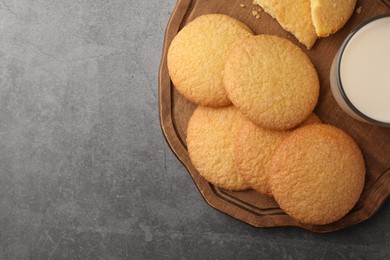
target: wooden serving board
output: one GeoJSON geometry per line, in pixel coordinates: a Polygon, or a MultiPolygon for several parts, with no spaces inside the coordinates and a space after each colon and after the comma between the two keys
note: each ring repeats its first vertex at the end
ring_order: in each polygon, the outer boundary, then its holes
{"type": "Polygon", "coordinates": [[[159,107],[161,127],[168,143],[175,154],[188,170],[201,194],[209,205],[235,218],[257,227],[298,226],[316,232],[329,232],[348,227],[368,219],[375,213],[390,194],[390,128],[379,127],[359,122],[353,119],[340,109],[332,95],[329,83],[329,74],[331,63],[338,49],[349,32],[363,21],[380,14],[390,13],[390,1],[386,0],[358,1],[357,7],[361,6],[361,13],[354,13],[346,25],[338,33],[326,38],[319,39],[311,50],[308,50],[302,45],[290,34],[281,28],[277,21],[273,19],[265,12],[260,13],[260,19],[255,19],[252,14],[252,0],[178,0],[166,30],[165,40],[159,76],[159,107]],[[289,39],[301,48],[311,59],[317,69],[321,84],[320,98],[314,112],[325,122],[337,126],[351,135],[357,142],[361,148],[365,159],[367,171],[365,188],[359,201],[352,211],[339,221],[326,225],[305,225],[297,222],[282,211],[273,199],[263,196],[253,191],[233,192],[217,188],[203,179],[191,163],[186,146],[186,134],[188,121],[196,106],[185,99],[176,91],[170,80],[167,67],[167,52],[172,40],[181,28],[198,16],[210,13],[218,13],[230,15],[244,22],[257,34],[272,34],[289,39]],[[241,8],[239,4],[245,4],[246,8],[241,8]]]}

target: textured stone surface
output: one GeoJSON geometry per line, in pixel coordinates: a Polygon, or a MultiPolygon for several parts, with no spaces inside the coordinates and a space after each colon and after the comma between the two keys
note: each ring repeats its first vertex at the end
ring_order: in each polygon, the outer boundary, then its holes
{"type": "Polygon", "coordinates": [[[349,259],[384,259],[390,257],[390,203],[386,202],[380,211],[371,220],[346,230],[330,234],[320,235],[293,228],[256,229],[233,219],[209,207],[200,196],[189,175],[167,146],[159,127],[157,103],[157,77],[164,31],[175,1],[107,0],[0,0],[0,259],[227,259],[258,259],[262,258],[287,259],[349,259]]]}

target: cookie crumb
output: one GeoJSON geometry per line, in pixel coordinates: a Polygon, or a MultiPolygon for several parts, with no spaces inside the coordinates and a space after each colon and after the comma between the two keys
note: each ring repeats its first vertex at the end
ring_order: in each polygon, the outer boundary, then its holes
{"type": "Polygon", "coordinates": [[[260,15],[256,15],[255,17],[256,19],[260,19],[260,15]]]}
{"type": "Polygon", "coordinates": [[[255,0],[253,0],[252,4],[254,5],[258,5],[257,4],[255,0]]]}
{"type": "Polygon", "coordinates": [[[356,13],[359,14],[361,13],[362,7],[360,6],[356,9],[356,13]]]}
{"type": "Polygon", "coordinates": [[[255,17],[260,14],[258,12],[257,10],[253,10],[252,13],[253,16],[255,17]]]}
{"type": "Polygon", "coordinates": [[[244,4],[240,4],[241,9],[242,8],[245,8],[247,6],[244,4]]]}

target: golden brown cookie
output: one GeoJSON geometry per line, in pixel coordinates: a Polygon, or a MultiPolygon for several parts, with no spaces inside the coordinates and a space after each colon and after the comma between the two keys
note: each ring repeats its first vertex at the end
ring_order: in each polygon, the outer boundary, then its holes
{"type": "Polygon", "coordinates": [[[253,35],[252,31],[244,24],[236,19],[226,15],[218,14],[209,14],[198,17],[183,28],[176,36],[173,40],[169,48],[167,62],[170,77],[174,85],[181,94],[189,100],[199,105],[215,107],[223,107],[231,104],[222,83],[224,64],[229,50],[237,41],[253,35]]]}
{"type": "Polygon", "coordinates": [[[356,0],[311,0],[311,14],[313,23],[317,36],[321,37],[325,37],[336,32],[344,26],[353,13],[356,4],[356,0]]]}
{"type": "Polygon", "coordinates": [[[306,119],[313,110],[317,102],[319,93],[319,82],[316,70],[310,60],[302,50],[288,40],[276,36],[268,35],[258,35],[241,41],[231,50],[225,65],[224,80],[224,84],[230,99],[235,106],[246,116],[257,124],[267,129],[284,130],[295,127],[306,119]]]}
{"type": "Polygon", "coordinates": [[[200,174],[209,182],[219,187],[230,190],[247,190],[249,186],[237,172],[234,155],[234,142],[238,133],[243,117],[235,107],[231,106],[230,107],[214,109],[215,108],[198,107],[190,119],[188,127],[187,138],[187,145],[190,157],[193,164],[200,174]]]}
{"type": "MultiPolygon", "coordinates": [[[[235,145],[235,156],[237,165],[237,169],[239,173],[249,184],[256,191],[264,195],[270,196],[272,195],[269,183],[268,170],[270,161],[273,153],[281,141],[287,136],[290,131],[278,131],[265,129],[256,125],[248,119],[246,119],[241,122],[241,128],[237,137],[235,145]]],[[[313,113],[298,127],[305,125],[319,123],[322,121],[313,113]]]]}
{"type": "Polygon", "coordinates": [[[270,183],[273,196],[283,210],[299,222],[310,224],[326,224],[339,220],[351,210],[358,200],[362,192],[365,180],[365,165],[361,151],[353,139],[343,131],[333,126],[321,124],[316,124],[299,128],[287,136],[275,150],[270,163],[270,183]]]}
{"type": "Polygon", "coordinates": [[[297,39],[309,49],[313,46],[317,38],[316,34],[311,17],[311,13],[310,0],[282,0],[284,1],[276,0],[255,0],[255,2],[274,18],[278,21],[281,26],[287,31],[291,32],[297,39]]]}
{"type": "Polygon", "coordinates": [[[251,187],[254,190],[264,195],[272,196],[268,178],[267,168],[271,157],[278,144],[285,138],[289,131],[283,131],[269,130],[258,126],[248,119],[246,119],[242,124],[240,131],[237,138],[235,148],[235,156],[237,165],[237,169],[239,173],[251,187]]]}

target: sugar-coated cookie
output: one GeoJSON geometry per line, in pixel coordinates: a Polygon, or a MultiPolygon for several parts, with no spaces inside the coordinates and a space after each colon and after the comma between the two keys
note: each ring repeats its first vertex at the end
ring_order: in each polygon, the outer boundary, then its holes
{"type": "Polygon", "coordinates": [[[224,108],[218,108],[198,107],[190,119],[187,134],[187,145],[190,157],[193,164],[200,174],[209,182],[219,187],[230,190],[247,190],[249,186],[237,171],[234,156],[234,143],[238,133],[243,117],[235,107],[232,106],[224,108]]]}
{"type": "Polygon", "coordinates": [[[315,124],[302,127],[292,132],[282,141],[273,154],[270,164],[270,184],[272,193],[276,201],[285,212],[300,222],[310,224],[327,224],[338,220],[344,216],[354,207],[362,192],[365,180],[365,165],[361,151],[353,139],[343,131],[333,126],[322,124],[315,124]]]}
{"type": "Polygon", "coordinates": [[[224,64],[229,50],[237,41],[253,35],[252,31],[243,23],[236,19],[226,15],[218,14],[208,14],[197,18],[185,26],[176,36],[173,40],[168,50],[167,63],[170,77],[177,90],[186,98],[194,103],[204,106],[219,107],[227,106],[231,104],[222,83],[224,64]]]}
{"type": "Polygon", "coordinates": [[[280,37],[271,35],[258,35],[246,39],[239,42],[230,52],[225,65],[224,80],[224,84],[230,99],[235,106],[246,116],[257,124],[267,129],[284,130],[295,127],[305,120],[313,110],[317,102],[319,94],[319,81],[317,73],[312,63],[305,53],[298,47],[289,41],[280,37]]]}

